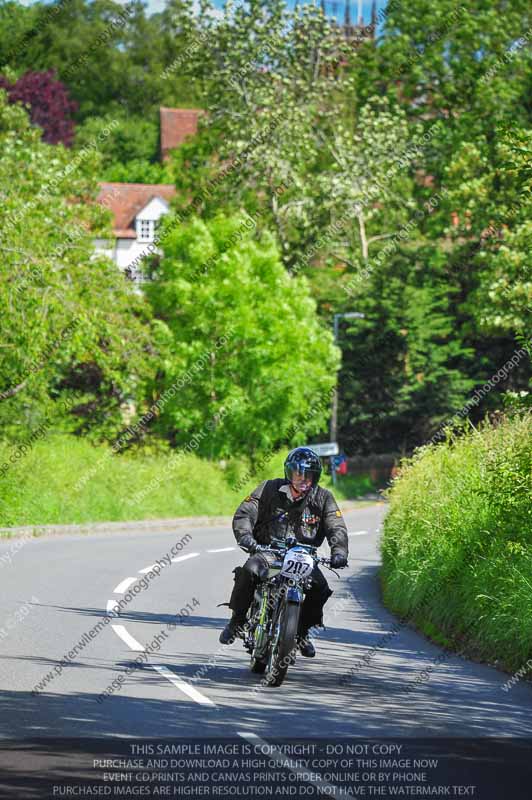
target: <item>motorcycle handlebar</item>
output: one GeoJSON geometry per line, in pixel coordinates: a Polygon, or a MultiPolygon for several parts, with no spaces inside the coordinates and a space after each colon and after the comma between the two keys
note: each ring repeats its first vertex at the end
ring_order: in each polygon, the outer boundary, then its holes
{"type": "MultiPolygon", "coordinates": [[[[254,548],[253,552],[259,552],[268,551],[281,552],[287,548],[281,546],[269,545],[263,545],[257,544],[254,548]]],[[[331,568],[331,559],[326,557],[317,556],[313,554],[317,562],[331,568]]],[[[347,565],[344,567],[335,567],[335,569],[341,569],[346,567],[347,565]]],[[[244,550],[246,548],[241,548],[244,550]]]]}

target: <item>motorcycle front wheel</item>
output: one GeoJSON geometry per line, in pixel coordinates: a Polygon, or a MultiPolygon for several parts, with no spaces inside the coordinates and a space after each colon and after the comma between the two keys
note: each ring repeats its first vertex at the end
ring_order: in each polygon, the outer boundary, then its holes
{"type": "Polygon", "coordinates": [[[262,674],[266,671],[267,663],[253,657],[251,658],[250,667],[251,671],[256,674],[262,674]]]}
{"type": "Polygon", "coordinates": [[[300,604],[285,601],[281,609],[279,619],[279,635],[271,650],[267,666],[267,672],[265,680],[268,686],[277,687],[281,685],[286,677],[287,671],[295,652],[300,610],[300,604]]]}

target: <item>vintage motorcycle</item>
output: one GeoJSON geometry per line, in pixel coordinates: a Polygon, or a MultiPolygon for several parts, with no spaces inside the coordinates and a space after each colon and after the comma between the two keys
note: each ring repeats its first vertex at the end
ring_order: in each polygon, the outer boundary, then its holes
{"type": "Polygon", "coordinates": [[[251,656],[250,668],[253,673],[265,674],[264,684],[277,688],[283,683],[289,666],[295,663],[299,617],[306,590],[310,589],[312,572],[316,564],[322,564],[330,569],[330,559],[318,556],[316,547],[298,542],[295,536],[289,536],[285,540],[273,539],[270,545],[256,547],[255,552],[269,554],[268,576],[258,586],[248,613],[243,635],[244,646],[251,656]]]}

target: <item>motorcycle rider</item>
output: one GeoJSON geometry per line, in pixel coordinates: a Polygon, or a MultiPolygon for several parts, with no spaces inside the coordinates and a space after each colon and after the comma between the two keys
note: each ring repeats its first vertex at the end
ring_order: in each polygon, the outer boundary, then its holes
{"type": "MultiPolygon", "coordinates": [[[[347,567],[348,547],[347,527],[332,493],[318,485],[322,471],[321,460],[311,448],[299,447],[290,451],[284,463],[285,479],[280,478],[264,481],[238,506],[233,519],[233,532],[240,547],[251,554],[243,566],[234,568],[234,586],[228,606],[233,612],[232,617],[220,635],[219,640],[222,644],[230,644],[239,633],[254,595],[256,584],[268,575],[268,565],[272,558],[271,553],[255,552],[256,545],[270,545],[272,537],[282,539],[294,535],[299,542],[319,547],[326,537],[331,549],[331,568],[347,567]]],[[[315,657],[315,649],[308,635],[310,627],[323,624],[323,608],[332,591],[317,564],[312,573],[312,586],[305,596],[300,616],[298,634],[298,647],[304,657],[315,657]]]]}

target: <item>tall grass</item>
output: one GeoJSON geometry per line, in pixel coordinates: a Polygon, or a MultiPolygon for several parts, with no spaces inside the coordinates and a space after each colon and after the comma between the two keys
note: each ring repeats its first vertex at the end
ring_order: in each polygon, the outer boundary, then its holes
{"type": "MultiPolygon", "coordinates": [[[[33,525],[135,520],[202,515],[232,515],[240,501],[264,479],[282,476],[285,452],[279,452],[250,477],[250,465],[237,460],[220,465],[189,454],[172,470],[170,451],[149,455],[138,452],[116,455],[106,446],[93,446],[88,442],[72,436],[50,434],[47,438],[37,441],[26,455],[14,463],[0,479],[0,526],[33,525]]],[[[363,480],[341,483],[335,493],[339,500],[365,488],[363,480]]],[[[0,444],[0,465],[9,461],[13,448],[0,444]]],[[[330,485],[330,477],[324,476],[322,485],[330,485]]]]}
{"type": "Polygon", "coordinates": [[[448,646],[460,646],[481,659],[496,661],[510,669],[519,668],[532,654],[532,414],[528,413],[493,427],[489,424],[436,446],[423,448],[403,466],[390,491],[390,511],[385,521],[382,548],[383,565],[381,573],[384,602],[395,612],[406,617],[437,641],[448,646]]]}

